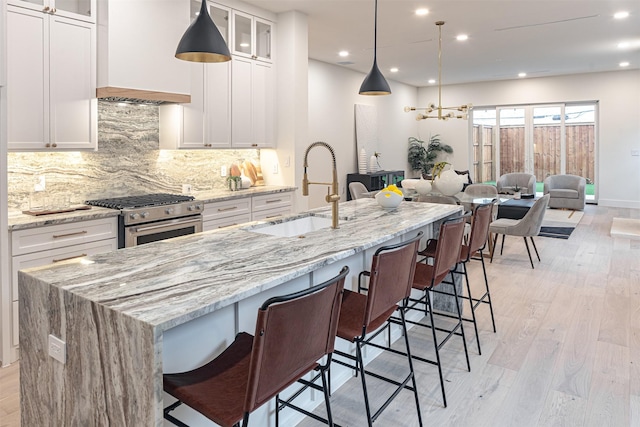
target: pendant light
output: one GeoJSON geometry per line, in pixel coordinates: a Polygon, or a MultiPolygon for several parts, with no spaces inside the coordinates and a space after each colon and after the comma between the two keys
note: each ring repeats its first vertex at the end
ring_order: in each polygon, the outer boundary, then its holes
{"type": "Polygon", "coordinates": [[[374,41],[374,58],[372,68],[371,70],[363,82],[360,89],[359,94],[364,95],[388,95],[392,93],[387,82],[378,67],[376,58],[377,54],[377,0],[375,0],[374,41]]]}
{"type": "Polygon", "coordinates": [[[206,0],[202,0],[200,11],[197,17],[189,26],[179,42],[176,52],[175,57],[182,60],[197,62],[223,62],[230,61],[231,57],[229,49],[224,39],[212,20],[208,11],[206,0]]]}

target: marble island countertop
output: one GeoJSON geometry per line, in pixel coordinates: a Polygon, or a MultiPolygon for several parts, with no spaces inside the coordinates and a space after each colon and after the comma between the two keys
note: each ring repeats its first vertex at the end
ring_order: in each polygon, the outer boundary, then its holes
{"type": "MultiPolygon", "coordinates": [[[[9,211],[8,216],[8,227],[9,231],[76,222],[109,217],[115,217],[119,215],[119,210],[97,207],[92,205],[91,209],[74,211],[36,216],[22,213],[21,211],[9,211]]],[[[259,186],[235,191],[225,190],[198,191],[192,194],[196,199],[207,203],[219,201],[231,200],[236,198],[249,197],[256,195],[263,195],[284,192],[295,191],[298,187],[284,186],[259,186]]]]}
{"type": "MultiPolygon", "coordinates": [[[[88,257],[81,260],[25,270],[28,279],[60,289],[62,294],[68,293],[149,325],[158,333],[224,307],[327,265],[424,226],[461,210],[460,206],[404,202],[397,209],[387,210],[380,208],[373,199],[362,199],[340,204],[340,228],[335,230],[330,228],[308,233],[303,237],[279,237],[251,232],[251,228],[265,223],[251,223],[236,227],[191,235],[88,257]]],[[[330,206],[309,211],[315,215],[330,217],[330,206]]]]}

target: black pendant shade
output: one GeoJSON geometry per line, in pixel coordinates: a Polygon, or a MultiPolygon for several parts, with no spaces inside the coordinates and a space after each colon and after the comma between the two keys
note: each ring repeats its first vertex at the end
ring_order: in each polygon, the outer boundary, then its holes
{"type": "Polygon", "coordinates": [[[374,58],[372,68],[371,70],[363,82],[360,89],[359,94],[364,95],[387,95],[391,94],[390,87],[377,65],[377,0],[375,0],[374,43],[374,58]]]}
{"type": "Polygon", "coordinates": [[[360,88],[359,94],[364,95],[386,95],[391,94],[390,87],[378,67],[375,59],[371,70],[363,82],[360,88]]]}
{"type": "Polygon", "coordinates": [[[224,39],[210,17],[206,3],[206,0],[202,0],[201,10],[199,14],[186,30],[179,43],[176,52],[175,57],[182,60],[197,62],[225,62],[231,60],[231,55],[228,47],[224,39]]]}

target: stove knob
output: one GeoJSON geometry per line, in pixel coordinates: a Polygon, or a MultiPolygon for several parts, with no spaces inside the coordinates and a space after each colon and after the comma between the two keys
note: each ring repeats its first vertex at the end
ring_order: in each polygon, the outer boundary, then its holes
{"type": "Polygon", "coordinates": [[[145,211],[146,212],[143,212],[140,214],[142,218],[147,218],[149,216],[149,212],[145,211]]]}
{"type": "Polygon", "coordinates": [[[130,215],[130,219],[135,220],[137,220],[139,218],[139,214],[137,213],[131,213],[130,215]]]}
{"type": "Polygon", "coordinates": [[[165,212],[166,214],[171,215],[174,213],[174,208],[170,207],[165,210],[165,212]]]}
{"type": "Polygon", "coordinates": [[[187,209],[189,210],[187,211],[193,211],[195,209],[194,205],[189,205],[187,209]]]}
{"type": "Polygon", "coordinates": [[[196,206],[196,210],[200,210],[202,209],[202,205],[198,204],[196,206]]]}

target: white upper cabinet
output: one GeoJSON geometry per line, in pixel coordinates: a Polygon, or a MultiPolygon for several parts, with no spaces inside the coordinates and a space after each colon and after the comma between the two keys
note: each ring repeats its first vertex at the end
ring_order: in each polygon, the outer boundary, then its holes
{"type": "Polygon", "coordinates": [[[93,23],[96,23],[96,0],[8,0],[8,4],[31,9],[54,15],[61,16],[93,23]]]}
{"type": "Polygon", "coordinates": [[[97,145],[97,103],[95,98],[96,80],[96,57],[95,53],[96,37],[95,24],[27,8],[8,5],[7,10],[7,63],[8,149],[13,150],[27,150],[94,149],[97,145]]]}
{"type": "Polygon", "coordinates": [[[99,0],[98,5],[98,96],[101,98],[110,96],[179,102],[188,102],[191,88],[190,63],[175,58],[175,51],[180,40],[190,23],[189,8],[189,0],[99,0]],[[160,99],[153,99],[154,95],[161,94],[160,99]]]}
{"type": "MultiPolygon", "coordinates": [[[[231,144],[231,61],[221,63],[193,63],[189,64],[191,72],[191,102],[179,105],[168,105],[160,107],[160,148],[173,149],[229,148],[231,144]]],[[[209,14],[226,42],[229,43],[229,25],[230,9],[209,3],[209,14]]],[[[200,3],[191,1],[191,15],[193,20],[200,9],[200,3]]]]}
{"type": "Polygon", "coordinates": [[[233,36],[232,54],[249,58],[268,62],[272,62],[272,23],[268,21],[237,11],[233,11],[233,36]]]}

